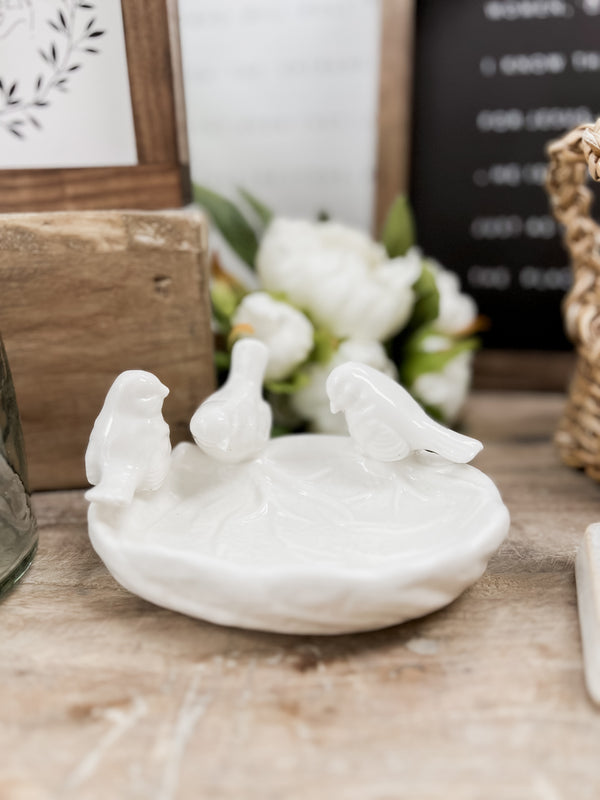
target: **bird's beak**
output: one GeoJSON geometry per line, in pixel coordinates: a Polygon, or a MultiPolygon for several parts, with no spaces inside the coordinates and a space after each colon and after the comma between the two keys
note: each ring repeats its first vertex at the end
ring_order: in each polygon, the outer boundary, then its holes
{"type": "Polygon", "coordinates": [[[338,413],[341,409],[336,403],[334,400],[330,400],[330,410],[332,414],[334,414],[338,413]]]}

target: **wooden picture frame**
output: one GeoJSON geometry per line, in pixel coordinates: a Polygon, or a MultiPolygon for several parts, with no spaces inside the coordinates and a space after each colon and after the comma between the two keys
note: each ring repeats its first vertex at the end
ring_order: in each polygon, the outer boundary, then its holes
{"type": "Polygon", "coordinates": [[[381,231],[386,215],[398,193],[408,193],[410,169],[410,140],[413,73],[413,50],[416,0],[382,0],[381,17],[380,71],[377,130],[377,169],[375,195],[375,206],[373,215],[375,236],[381,231]]]}
{"type": "Polygon", "coordinates": [[[34,211],[124,208],[151,209],[180,207],[190,201],[190,181],[178,23],[177,0],[121,0],[137,155],[137,164],[133,166],[120,166],[44,169],[0,169],[0,212],[29,212],[34,211]]]}

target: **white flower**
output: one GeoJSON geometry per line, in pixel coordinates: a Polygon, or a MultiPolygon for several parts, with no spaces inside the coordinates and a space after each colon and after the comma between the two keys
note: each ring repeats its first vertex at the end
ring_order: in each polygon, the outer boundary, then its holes
{"type": "Polygon", "coordinates": [[[385,350],[379,342],[347,340],[343,342],[327,364],[313,364],[308,367],[309,384],[292,395],[289,400],[295,412],[309,423],[309,427],[316,432],[332,434],[347,434],[347,427],[343,414],[331,414],[329,400],[325,387],[330,371],[339,365],[348,361],[358,361],[377,369],[395,379],[397,375],[396,367],[387,357],[385,350]]]}
{"type": "Polygon", "coordinates": [[[265,381],[276,381],[284,379],[307,358],[313,346],[313,328],[306,316],[286,303],[275,300],[264,292],[253,292],[244,297],[232,317],[233,326],[248,326],[247,332],[255,338],[261,341],[268,347],[269,355],[265,377],[265,381]]]}
{"type": "Polygon", "coordinates": [[[338,337],[369,341],[384,341],[402,329],[409,319],[414,303],[413,285],[421,273],[421,255],[415,247],[402,258],[389,259],[384,248],[359,231],[333,222],[312,223],[307,221],[275,218],[262,238],[256,262],[261,283],[267,290],[284,292],[295,305],[307,311],[317,323],[327,328],[338,337]]]}
{"type": "Polygon", "coordinates": [[[438,316],[434,323],[435,330],[448,335],[460,333],[468,328],[475,321],[478,312],[474,299],[467,294],[461,293],[459,279],[454,273],[445,269],[437,263],[428,259],[427,266],[432,270],[439,295],[439,309],[438,316]]]}
{"type": "MultiPolygon", "coordinates": [[[[455,420],[465,401],[470,387],[473,355],[472,351],[458,353],[442,370],[422,374],[417,377],[410,388],[411,392],[422,404],[439,409],[445,421],[449,423],[455,420]]],[[[425,352],[436,352],[448,348],[453,343],[444,337],[431,335],[424,340],[422,347],[425,352]]]]}

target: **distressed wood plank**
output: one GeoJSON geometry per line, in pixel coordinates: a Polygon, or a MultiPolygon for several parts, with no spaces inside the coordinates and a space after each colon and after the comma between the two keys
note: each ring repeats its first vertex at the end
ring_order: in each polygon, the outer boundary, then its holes
{"type": "Polygon", "coordinates": [[[13,373],[24,430],[31,483],[35,488],[69,488],[85,485],[83,458],[92,423],[115,376],[125,369],[146,369],[155,373],[172,390],[165,403],[165,417],[171,426],[174,442],[187,437],[189,419],[198,404],[213,388],[212,352],[206,266],[206,222],[197,212],[146,213],[140,212],[78,212],[4,216],[0,220],[0,281],[2,288],[0,324],[13,373]]]}
{"type": "Polygon", "coordinates": [[[79,492],[38,494],[34,500],[41,528],[39,556],[22,584],[0,605],[0,753],[0,796],[50,798],[158,800],[282,800],[397,800],[480,800],[571,799],[596,800],[600,793],[597,744],[600,736],[600,717],[588,698],[584,685],[574,582],[574,559],[584,528],[598,517],[600,486],[558,462],[550,440],[565,398],[555,394],[476,394],[469,403],[465,430],[487,444],[476,463],[496,480],[512,513],[511,533],[481,580],[448,608],[408,624],[373,633],[326,638],[272,635],[218,627],[155,607],[125,592],[114,582],[88,544],[85,526],[86,505],[79,492]]]}

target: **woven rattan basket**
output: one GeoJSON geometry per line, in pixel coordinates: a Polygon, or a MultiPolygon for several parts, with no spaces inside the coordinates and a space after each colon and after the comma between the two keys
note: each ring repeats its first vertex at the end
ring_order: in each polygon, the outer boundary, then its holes
{"type": "Polygon", "coordinates": [[[564,240],[570,255],[573,272],[573,286],[565,299],[563,308],[566,332],[577,350],[577,362],[566,408],[554,439],[565,464],[582,469],[596,480],[600,481],[600,228],[590,215],[592,193],[585,185],[588,172],[595,181],[600,181],[600,119],[594,124],[583,124],[548,146],[549,168],[546,186],[556,219],[564,226],[564,240]]]}

